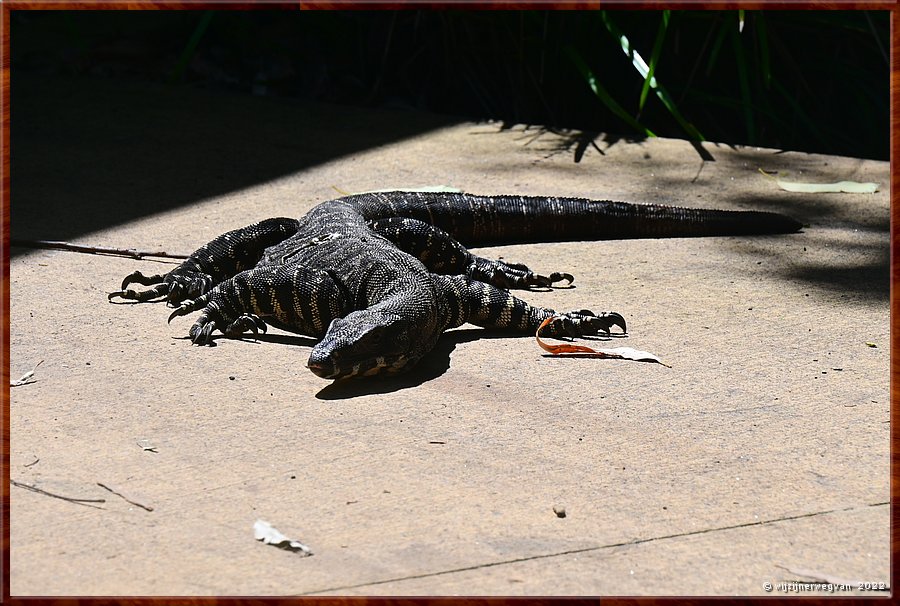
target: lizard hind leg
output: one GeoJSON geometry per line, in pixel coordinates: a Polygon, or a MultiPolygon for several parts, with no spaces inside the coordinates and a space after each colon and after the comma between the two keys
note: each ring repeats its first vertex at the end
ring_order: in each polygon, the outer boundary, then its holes
{"type": "Polygon", "coordinates": [[[534,273],[527,265],[516,263],[510,263],[500,260],[492,260],[472,255],[472,259],[465,273],[471,278],[482,281],[500,288],[510,288],[529,289],[533,287],[544,288],[550,288],[557,282],[565,280],[569,286],[575,279],[571,274],[562,272],[553,272],[547,276],[534,273]]]}
{"type": "Polygon", "coordinates": [[[473,254],[450,234],[439,228],[419,220],[402,217],[391,217],[370,222],[371,229],[389,240],[402,250],[416,257],[432,272],[445,275],[465,274],[470,278],[504,289],[514,289],[548,288],[563,280],[570,284],[575,280],[570,273],[554,272],[547,276],[534,273],[527,265],[483,258],[473,254]]]}

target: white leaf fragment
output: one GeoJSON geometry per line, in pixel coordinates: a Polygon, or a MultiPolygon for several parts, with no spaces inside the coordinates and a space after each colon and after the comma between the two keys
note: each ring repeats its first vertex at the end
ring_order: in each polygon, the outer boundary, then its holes
{"type": "Polygon", "coordinates": [[[32,380],[36,369],[44,360],[40,360],[33,369],[29,371],[24,374],[16,381],[10,383],[10,387],[15,387],[24,385],[36,382],[36,380],[32,380]]]}
{"type": "Polygon", "coordinates": [[[268,522],[261,520],[257,520],[254,524],[254,533],[255,539],[282,549],[299,553],[304,556],[311,556],[313,554],[310,548],[302,543],[291,539],[287,537],[273,527],[268,522]]]}
{"type": "Polygon", "coordinates": [[[669,365],[665,363],[657,356],[651,353],[628,347],[618,347],[620,348],[602,349],[595,350],[598,352],[612,358],[618,358],[636,361],[644,361],[655,362],[670,367],[669,365]]]}
{"type": "Polygon", "coordinates": [[[833,183],[812,183],[788,181],[768,174],[760,169],[760,172],[765,176],[774,180],[779,187],[786,191],[796,193],[874,193],[878,191],[879,187],[879,183],[869,182],[859,182],[846,180],[833,183]]]}
{"type": "Polygon", "coordinates": [[[813,183],[791,182],[779,179],[776,179],[776,183],[785,191],[800,193],[875,193],[878,189],[878,184],[873,182],[842,181],[834,183],[813,183]]]}

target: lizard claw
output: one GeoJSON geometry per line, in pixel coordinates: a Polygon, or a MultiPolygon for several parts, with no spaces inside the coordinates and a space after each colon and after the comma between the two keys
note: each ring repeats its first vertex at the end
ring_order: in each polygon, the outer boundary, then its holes
{"type": "Polygon", "coordinates": [[[108,294],[108,299],[111,303],[114,298],[119,298],[141,302],[147,301],[162,296],[166,296],[169,292],[171,286],[163,281],[165,277],[161,275],[145,276],[139,271],[135,271],[123,280],[120,290],[112,292],[108,294]],[[128,288],[132,283],[137,283],[145,286],[149,286],[153,285],[153,288],[145,291],[137,291],[128,288]]]}
{"type": "Polygon", "coordinates": [[[208,275],[195,270],[189,271],[178,268],[164,275],[145,276],[139,271],[135,271],[124,278],[120,290],[109,293],[107,299],[111,302],[116,298],[143,302],[160,297],[165,297],[167,304],[173,307],[183,300],[189,297],[198,297],[211,290],[214,285],[212,277],[208,275]],[[136,283],[145,286],[153,286],[149,289],[144,291],[138,291],[127,288],[132,284],[136,283]]]}
{"type": "Polygon", "coordinates": [[[165,278],[163,275],[158,274],[151,276],[145,276],[139,271],[135,271],[132,273],[125,277],[121,286],[121,290],[126,290],[129,285],[133,283],[137,283],[146,286],[157,284],[163,282],[165,278]]]}
{"type": "Polygon", "coordinates": [[[267,333],[267,326],[263,320],[257,315],[247,313],[240,316],[226,328],[225,333],[226,337],[233,338],[239,338],[249,330],[257,337],[260,331],[267,333]]]}
{"type": "Polygon", "coordinates": [[[189,336],[193,344],[200,345],[213,345],[212,333],[216,327],[215,322],[211,321],[209,317],[203,314],[191,328],[189,332],[189,336]]]}
{"type": "Polygon", "coordinates": [[[538,286],[552,287],[557,282],[564,280],[566,281],[566,286],[571,285],[574,281],[574,276],[568,273],[562,272],[554,272],[549,275],[551,276],[533,275],[538,281],[538,286]]]}
{"type": "Polygon", "coordinates": [[[577,337],[597,334],[602,331],[607,335],[611,334],[610,327],[615,326],[621,327],[623,335],[627,333],[626,321],[621,315],[615,312],[603,312],[596,314],[589,310],[580,310],[555,315],[545,331],[548,336],[564,336],[577,337]]]}
{"type": "Polygon", "coordinates": [[[175,317],[184,316],[201,308],[205,303],[205,301],[187,299],[180,305],[168,316],[167,324],[171,322],[175,317]]]}
{"type": "Polygon", "coordinates": [[[529,289],[533,287],[544,288],[551,288],[557,282],[565,280],[567,286],[573,283],[574,278],[571,274],[562,272],[554,272],[547,276],[534,273],[526,265],[517,263],[509,263],[499,260],[492,260],[476,257],[467,270],[469,277],[485,282],[499,288],[508,289],[512,288],[529,289]]]}

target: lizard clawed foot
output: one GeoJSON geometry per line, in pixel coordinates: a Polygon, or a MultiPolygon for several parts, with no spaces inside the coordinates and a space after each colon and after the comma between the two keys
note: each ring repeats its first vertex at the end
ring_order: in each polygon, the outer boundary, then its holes
{"type": "Polygon", "coordinates": [[[168,318],[169,322],[176,317],[187,315],[195,311],[202,309],[201,315],[191,327],[188,333],[192,343],[199,345],[209,345],[213,344],[212,332],[219,327],[227,338],[238,339],[248,331],[257,336],[260,331],[267,333],[267,324],[256,314],[246,313],[242,314],[222,329],[228,318],[223,319],[219,307],[215,301],[208,301],[209,296],[205,295],[197,299],[185,301],[174,310],[168,318]]]}
{"type": "Polygon", "coordinates": [[[192,326],[189,331],[189,336],[193,344],[200,345],[213,345],[212,333],[216,328],[216,322],[209,317],[205,311],[192,326]]]}
{"type": "Polygon", "coordinates": [[[254,314],[245,313],[240,316],[227,327],[225,331],[226,337],[238,339],[249,330],[257,337],[260,331],[267,333],[267,325],[260,317],[254,314]]]}
{"type": "Polygon", "coordinates": [[[570,286],[574,281],[574,276],[568,273],[562,272],[554,272],[547,276],[532,274],[537,282],[536,286],[545,287],[552,287],[557,282],[565,280],[566,282],[566,287],[570,286]]]}
{"type": "Polygon", "coordinates": [[[139,302],[143,302],[165,296],[168,306],[174,306],[189,297],[197,297],[209,291],[214,285],[212,277],[206,274],[193,270],[188,271],[180,267],[164,275],[145,276],[138,270],[125,277],[120,290],[108,294],[108,300],[112,302],[115,297],[139,302]],[[129,285],[134,283],[153,287],[145,291],[139,291],[128,289],[129,285]]]}
{"type": "Polygon", "coordinates": [[[615,312],[603,312],[596,314],[588,310],[575,311],[556,314],[551,321],[545,328],[543,334],[547,336],[566,336],[575,337],[595,335],[601,332],[609,335],[611,326],[620,326],[623,335],[627,333],[626,321],[621,315],[615,312]]]}
{"type": "Polygon", "coordinates": [[[135,271],[123,280],[120,290],[108,294],[108,300],[112,302],[115,297],[140,302],[147,301],[158,297],[167,295],[170,290],[170,285],[164,282],[165,276],[161,275],[145,276],[139,271],[135,271]],[[137,291],[126,288],[133,283],[137,283],[145,286],[156,285],[152,288],[145,291],[137,291]]]}
{"type": "Polygon", "coordinates": [[[471,278],[485,282],[499,288],[508,289],[512,288],[529,289],[533,287],[544,288],[550,288],[557,282],[565,280],[568,287],[575,279],[570,273],[554,272],[547,276],[534,273],[525,264],[509,263],[498,260],[492,260],[476,257],[474,262],[469,266],[467,273],[471,278]]]}
{"type": "Polygon", "coordinates": [[[170,323],[176,317],[183,316],[203,308],[207,303],[206,298],[204,297],[195,300],[189,299],[182,302],[169,316],[166,323],[170,323]]]}

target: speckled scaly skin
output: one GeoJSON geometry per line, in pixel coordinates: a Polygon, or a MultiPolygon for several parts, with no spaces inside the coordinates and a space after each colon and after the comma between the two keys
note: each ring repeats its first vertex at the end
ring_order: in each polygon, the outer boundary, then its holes
{"type": "Polygon", "coordinates": [[[523,242],[788,233],[800,230],[800,223],[776,213],[692,209],[557,197],[480,196],[458,193],[385,192],[354,195],[321,203],[300,219],[272,218],[219,236],[166,275],[146,276],[134,271],[110,297],[142,301],[163,297],[176,309],[169,318],[201,311],[189,334],[195,344],[210,344],[215,329],[232,338],[265,329],[267,320],[278,326],[321,339],[312,350],[307,366],[318,376],[331,379],[407,371],[434,347],[442,331],[466,323],[532,334],[546,318],[554,318],[542,333],[551,336],[581,336],[608,332],[615,325],[626,331],[625,321],[619,313],[582,310],[563,313],[531,305],[507,292],[511,288],[547,287],[573,276],[558,272],[543,276],[523,266],[474,256],[460,243],[485,245],[523,242]],[[132,282],[152,287],[142,292],[128,289],[132,282]]]}

